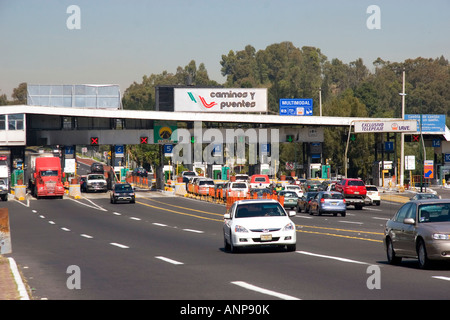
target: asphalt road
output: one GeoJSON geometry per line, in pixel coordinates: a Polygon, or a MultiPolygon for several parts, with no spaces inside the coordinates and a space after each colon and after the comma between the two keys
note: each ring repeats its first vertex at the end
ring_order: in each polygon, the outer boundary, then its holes
{"type": "Polygon", "coordinates": [[[248,250],[235,254],[224,252],[222,229],[224,206],[185,198],[164,196],[156,192],[143,192],[138,194],[136,204],[110,204],[108,194],[89,194],[81,200],[63,199],[46,199],[1,203],[9,208],[13,256],[32,291],[33,299],[68,300],[140,299],[151,300],[268,300],[291,299],[314,300],[333,299],[344,300],[363,299],[438,300],[450,298],[450,265],[440,265],[432,270],[419,270],[416,260],[405,260],[401,266],[388,266],[382,244],[382,235],[385,222],[399,208],[400,203],[388,202],[358,210],[348,207],[347,216],[313,216],[300,212],[293,219],[297,227],[297,252],[269,248],[248,250]]]}

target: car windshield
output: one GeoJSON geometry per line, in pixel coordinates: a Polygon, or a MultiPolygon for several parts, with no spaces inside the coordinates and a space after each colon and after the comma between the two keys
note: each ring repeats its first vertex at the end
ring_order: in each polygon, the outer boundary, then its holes
{"type": "Polygon", "coordinates": [[[94,180],[105,179],[103,175],[89,175],[88,178],[90,180],[94,180]]]}
{"type": "Polygon", "coordinates": [[[235,218],[250,218],[254,217],[277,216],[287,216],[281,206],[277,203],[254,203],[252,204],[243,204],[238,206],[236,211],[235,218]]]}
{"type": "Polygon", "coordinates": [[[115,191],[132,191],[132,189],[131,185],[127,184],[116,184],[115,187],[115,191]]]}
{"type": "Polygon", "coordinates": [[[449,203],[429,204],[424,204],[419,206],[419,223],[440,222],[450,222],[450,201],[449,203]]]}
{"type": "Polygon", "coordinates": [[[48,176],[58,176],[58,171],[56,170],[45,170],[40,172],[41,176],[45,177],[48,176]]]}

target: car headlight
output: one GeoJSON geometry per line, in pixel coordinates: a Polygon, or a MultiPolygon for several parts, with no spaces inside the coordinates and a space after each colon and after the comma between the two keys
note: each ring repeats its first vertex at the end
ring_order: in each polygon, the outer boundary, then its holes
{"type": "Polygon", "coordinates": [[[245,227],[238,225],[236,225],[235,228],[235,232],[237,232],[244,233],[249,232],[245,227]]]}
{"type": "Polygon", "coordinates": [[[448,234],[446,234],[436,233],[432,235],[432,239],[437,240],[448,240],[450,239],[450,235],[448,234]]]}
{"type": "Polygon", "coordinates": [[[290,231],[295,230],[295,225],[293,223],[289,223],[281,230],[284,231],[290,231]]]}

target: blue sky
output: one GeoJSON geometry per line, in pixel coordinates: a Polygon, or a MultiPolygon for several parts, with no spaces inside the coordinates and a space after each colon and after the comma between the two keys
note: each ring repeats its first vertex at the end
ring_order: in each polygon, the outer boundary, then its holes
{"type": "Polygon", "coordinates": [[[435,58],[442,55],[450,60],[450,18],[450,1],[446,0],[319,0],[315,1],[297,0],[131,0],[0,0],[0,93],[10,95],[20,82],[35,84],[119,84],[122,92],[134,81],[141,82],[144,75],[158,74],[164,71],[175,73],[178,66],[185,67],[192,59],[198,64],[204,63],[211,78],[221,83],[225,80],[220,73],[221,56],[231,50],[239,51],[249,44],[259,50],[275,43],[290,41],[297,47],[312,46],[319,48],[330,59],[337,58],[347,63],[361,57],[367,67],[372,68],[372,63],[378,56],[385,60],[398,62],[417,57],[435,58]],[[65,22],[71,15],[65,11],[72,4],[80,7],[81,30],[69,30],[65,22]],[[376,5],[380,7],[381,30],[369,30],[365,22],[372,15],[365,12],[370,5],[376,5]]]}

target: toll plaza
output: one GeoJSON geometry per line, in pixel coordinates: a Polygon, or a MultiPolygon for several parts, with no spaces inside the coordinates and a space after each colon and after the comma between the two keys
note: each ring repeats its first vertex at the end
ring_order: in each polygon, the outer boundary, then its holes
{"type": "Polygon", "coordinates": [[[40,94],[42,87],[30,89],[28,103],[47,103],[52,105],[26,105],[4,106],[0,118],[0,147],[10,152],[11,164],[25,158],[25,149],[34,146],[48,146],[63,158],[73,158],[77,146],[92,148],[102,145],[110,146],[109,155],[113,166],[122,167],[126,162],[126,149],[128,145],[147,144],[159,145],[161,159],[167,155],[172,157],[170,170],[161,166],[155,169],[157,176],[165,176],[164,171],[175,173],[174,166],[181,162],[190,168],[206,166],[204,170],[211,176],[223,176],[223,169],[248,164],[250,174],[264,171],[273,175],[280,166],[288,166],[305,178],[331,175],[327,160],[323,158],[324,138],[324,127],[348,127],[348,140],[352,138],[352,134],[381,133],[382,143],[375,147],[375,153],[381,152],[383,162],[393,145],[383,143],[385,134],[389,143],[390,135],[400,133],[405,134],[405,141],[420,133],[425,142],[439,140],[439,149],[435,152],[450,153],[450,130],[444,125],[443,129],[418,132],[417,128],[405,129],[414,119],[384,118],[380,119],[344,117],[312,116],[310,99],[287,101],[280,102],[280,114],[267,114],[267,93],[259,89],[200,88],[158,88],[157,95],[165,98],[160,100],[155,111],[122,110],[116,89],[100,95],[99,85],[91,96],[85,94],[83,103],[74,93],[77,89],[62,88],[60,92],[68,91],[67,95],[40,94]],[[277,163],[280,143],[298,143],[302,156],[293,163],[277,163]],[[384,130],[377,130],[384,125],[384,130]]]}

